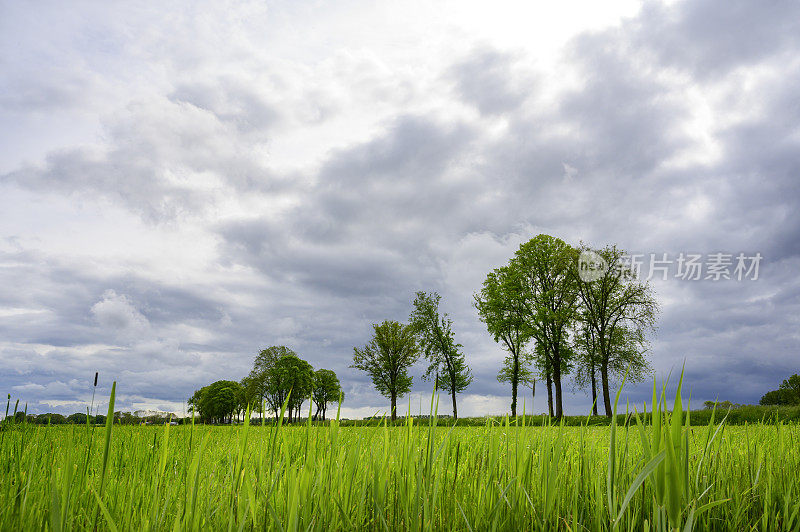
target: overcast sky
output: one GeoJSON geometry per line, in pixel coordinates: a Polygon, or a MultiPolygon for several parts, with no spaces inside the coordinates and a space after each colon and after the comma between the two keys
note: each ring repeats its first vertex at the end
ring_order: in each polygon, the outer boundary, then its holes
{"type": "MultiPolygon", "coordinates": [[[[183,410],[192,391],[215,380],[243,378],[260,348],[283,343],[314,365],[335,370],[347,394],[343,416],[364,416],[388,407],[366,376],[349,367],[353,348],[369,341],[372,322],[407,319],[415,290],[438,291],[476,378],[459,400],[462,416],[506,412],[511,388],[495,380],[504,353],[478,319],[470,301],[489,271],[506,263],[520,244],[540,233],[597,246],[616,244],[633,253],[676,259],[680,253],[762,255],[757,278],[687,281],[673,276],[652,281],[662,310],[649,357],[659,379],[685,366],[693,403],[715,398],[754,403],[800,366],[800,2],[596,2],[502,3],[318,2],[24,3],[0,0],[0,391],[28,403],[29,412],[85,411],[95,370],[100,372],[99,397],[117,380],[119,409],[183,410]]],[[[428,409],[430,384],[421,382],[422,364],[414,369],[413,411],[428,409]]],[[[568,380],[565,411],[586,414],[591,401],[568,380]]],[[[641,402],[652,384],[628,387],[630,400],[641,402]]],[[[546,409],[542,386],[533,411],[546,409]]]]}

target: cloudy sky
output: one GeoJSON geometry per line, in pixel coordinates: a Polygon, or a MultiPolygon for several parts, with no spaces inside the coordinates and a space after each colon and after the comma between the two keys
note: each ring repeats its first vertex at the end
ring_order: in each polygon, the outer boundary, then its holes
{"type": "MultiPolygon", "coordinates": [[[[287,344],[315,366],[336,370],[347,394],[343,416],[363,416],[387,407],[366,376],[349,367],[353,347],[367,342],[374,322],[407,319],[415,290],[439,291],[476,379],[459,401],[462,416],[506,411],[511,391],[494,379],[503,354],[478,319],[470,301],[488,271],[507,262],[519,244],[541,233],[598,246],[614,243],[633,253],[676,259],[680,253],[762,255],[757,280],[654,279],[661,310],[649,357],[659,379],[685,366],[693,402],[716,398],[752,403],[800,366],[800,4],[786,1],[605,2],[509,3],[286,2],[136,3],[22,3],[0,0],[0,391],[28,403],[29,411],[69,413],[86,409],[95,370],[100,372],[99,396],[117,380],[120,409],[156,408],[181,412],[191,391],[219,378],[238,379],[247,374],[255,354],[268,345],[287,344]]],[[[569,381],[564,405],[568,413],[586,413],[590,400],[569,381]]],[[[422,365],[416,368],[412,410],[426,410],[430,384],[421,382],[422,365]]],[[[641,401],[650,385],[628,388],[630,400],[641,401]]],[[[533,410],[546,408],[540,394],[533,410]]]]}

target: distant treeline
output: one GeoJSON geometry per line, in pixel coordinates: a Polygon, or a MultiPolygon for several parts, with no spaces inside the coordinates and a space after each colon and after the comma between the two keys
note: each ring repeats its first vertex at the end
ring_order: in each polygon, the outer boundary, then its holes
{"type": "MultiPolygon", "coordinates": [[[[726,425],[738,425],[764,423],[768,424],[779,423],[800,423],[800,406],[773,406],[742,405],[728,409],[724,408],[693,410],[688,413],[692,426],[707,426],[713,414],[715,423],[719,423],[724,417],[726,425]]],[[[611,419],[606,416],[563,416],[559,422],[544,414],[512,416],[494,416],[459,418],[456,423],[461,427],[496,425],[505,425],[507,421],[510,426],[558,426],[562,421],[565,426],[577,427],[582,425],[597,426],[606,426],[611,424],[611,419]]],[[[398,417],[395,421],[373,418],[361,420],[342,420],[340,426],[383,426],[384,422],[391,426],[405,425],[407,421],[405,417],[398,417]]],[[[617,415],[617,425],[636,424],[636,415],[633,413],[617,415]]],[[[455,422],[451,416],[437,418],[437,426],[450,426],[455,422]]],[[[419,416],[412,416],[414,425],[426,425],[428,421],[419,416]]],[[[651,415],[639,413],[639,418],[649,424],[651,415]]],[[[683,412],[683,420],[685,421],[687,413],[683,412]]]]}
{"type": "MultiPolygon", "coordinates": [[[[715,423],[725,419],[727,425],[738,425],[764,423],[800,423],[800,405],[791,406],[735,405],[727,402],[718,403],[716,413],[710,408],[694,410],[689,413],[692,426],[708,425],[713,412],[715,423]]],[[[480,427],[488,424],[518,426],[535,426],[558,425],[561,421],[555,421],[545,414],[510,417],[500,416],[458,418],[458,427],[480,427]]],[[[19,412],[15,415],[8,415],[8,421],[41,425],[86,424],[86,414],[74,414],[67,416],[55,413],[32,415],[19,412]]],[[[360,420],[340,419],[339,426],[346,427],[388,426],[401,426],[406,424],[407,418],[400,415],[395,421],[381,416],[371,416],[360,420]]],[[[182,425],[191,423],[191,417],[174,417],[170,419],[163,417],[154,417],[150,419],[138,418],[127,412],[115,417],[115,422],[122,425],[139,425],[143,423],[162,424],[169,421],[182,425]]],[[[605,426],[610,425],[611,419],[605,416],[587,416],[562,416],[564,426],[605,426]]],[[[276,424],[273,415],[263,419],[253,418],[250,423],[255,426],[265,425],[270,426],[276,424]]],[[[618,414],[617,419],[618,424],[623,425],[626,421],[631,424],[636,424],[636,416],[632,414],[618,414]]],[[[436,417],[438,426],[451,426],[454,422],[451,415],[441,415],[436,417]]],[[[418,425],[427,425],[431,418],[427,415],[413,415],[413,424],[418,425]]],[[[101,425],[105,423],[106,415],[90,416],[89,425],[101,425]]],[[[330,421],[313,420],[312,425],[326,425],[330,421]]],[[[644,421],[650,422],[650,414],[640,414],[640,418],[644,421]]],[[[298,422],[305,423],[308,418],[298,418],[298,422]]]]}
{"type": "MultiPolygon", "coordinates": [[[[74,413],[66,416],[58,413],[27,414],[21,410],[8,416],[9,421],[12,420],[17,423],[23,422],[40,425],[86,424],[95,425],[101,425],[106,423],[106,415],[88,415],[85,413],[74,413]]],[[[181,419],[174,416],[166,415],[153,415],[141,417],[128,412],[114,412],[115,423],[126,425],[138,425],[143,423],[160,424],[171,421],[180,423],[181,419]]]]}

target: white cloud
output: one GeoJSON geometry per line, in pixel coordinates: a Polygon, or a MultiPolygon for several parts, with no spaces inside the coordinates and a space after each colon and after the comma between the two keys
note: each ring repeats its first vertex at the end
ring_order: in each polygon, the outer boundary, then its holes
{"type": "Polygon", "coordinates": [[[110,289],[103,293],[102,300],[97,302],[91,307],[91,311],[100,326],[113,330],[121,334],[132,335],[141,334],[149,329],[150,324],[146,317],[136,308],[128,297],[124,294],[118,295],[114,290],[110,289]]]}

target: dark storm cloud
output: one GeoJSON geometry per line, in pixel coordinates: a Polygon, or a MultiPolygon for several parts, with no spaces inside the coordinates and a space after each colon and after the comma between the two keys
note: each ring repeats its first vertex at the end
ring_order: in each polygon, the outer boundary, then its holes
{"type": "Polygon", "coordinates": [[[215,207],[224,193],[275,192],[288,187],[294,175],[279,176],[260,163],[258,150],[252,148],[267,140],[273,126],[280,121],[274,106],[248,87],[244,80],[220,79],[213,82],[180,85],[169,97],[146,98],[130,102],[125,111],[109,119],[106,124],[108,144],[105,148],[70,148],[49,153],[42,164],[30,165],[0,176],[0,182],[12,183],[30,190],[49,193],[101,195],[121,203],[147,220],[155,223],[204,214],[215,207]]]}
{"type": "Polygon", "coordinates": [[[776,1],[756,3],[739,0],[702,0],[691,2],[681,2],[669,6],[653,2],[644,3],[641,14],[623,28],[631,32],[626,37],[640,46],[652,50],[660,62],[666,65],[689,70],[693,75],[703,79],[727,74],[730,70],[781,57],[785,53],[794,54],[800,41],[800,5],[791,1],[776,1]]]}
{"type": "Polygon", "coordinates": [[[800,138],[797,133],[797,125],[800,120],[800,103],[796,97],[797,91],[800,87],[800,65],[796,65],[782,73],[782,85],[765,88],[764,96],[764,108],[762,113],[722,132],[726,148],[724,161],[720,166],[720,171],[733,179],[726,198],[730,211],[737,214],[742,228],[742,222],[753,222],[754,227],[749,229],[763,228],[752,236],[759,240],[759,244],[774,260],[800,256],[800,209],[796,208],[800,195],[800,138]]]}
{"type": "Polygon", "coordinates": [[[280,216],[230,222],[221,226],[219,231],[224,240],[221,254],[224,259],[254,266],[272,278],[302,284],[321,292],[338,296],[375,295],[392,291],[435,276],[435,256],[427,238],[431,233],[457,234],[468,213],[470,198],[482,184],[461,179],[448,182],[442,175],[456,170],[475,133],[464,126],[446,127],[418,117],[404,117],[397,120],[382,137],[335,154],[324,164],[311,188],[303,191],[304,203],[280,216]]]}
{"type": "MultiPolygon", "coordinates": [[[[95,371],[100,371],[108,385],[111,379],[118,380],[123,396],[121,405],[126,405],[126,394],[133,392],[156,401],[181,401],[190,394],[196,381],[221,370],[235,376],[247,370],[251,356],[234,354],[230,350],[247,352],[233,325],[221,326],[227,302],[215,300],[198,287],[184,289],[130,275],[95,275],[77,265],[59,264],[32,253],[0,255],[0,285],[19,286],[19,290],[4,292],[4,306],[22,309],[19,313],[0,318],[0,336],[3,340],[0,367],[9,390],[24,397],[35,409],[59,411],[39,401],[84,398],[95,371]],[[187,325],[207,330],[217,330],[212,344],[181,345],[179,328],[187,325]],[[221,369],[220,359],[226,360],[221,369]]],[[[69,412],[80,409],[73,405],[65,408],[69,412]]]]}
{"type": "MultiPolygon", "coordinates": [[[[221,320],[224,303],[202,295],[202,289],[194,287],[185,289],[127,274],[110,274],[102,276],[87,270],[80,265],[67,263],[32,252],[10,253],[0,252],[0,263],[4,264],[0,274],[4,286],[16,286],[22,289],[4,291],[0,300],[7,307],[43,310],[41,317],[8,318],[19,322],[13,323],[3,320],[0,324],[3,328],[3,338],[34,343],[45,343],[36,334],[58,331],[69,337],[69,330],[75,330],[72,336],[77,343],[88,343],[90,338],[79,332],[94,325],[93,306],[120,293],[150,323],[162,325],[221,320]],[[38,319],[47,320],[47,327],[33,323],[38,319]],[[108,290],[116,293],[107,296],[108,290]]],[[[93,340],[102,340],[97,337],[98,331],[86,332],[93,340]]]]}
{"type": "Polygon", "coordinates": [[[489,115],[509,112],[518,108],[526,98],[531,86],[514,86],[516,71],[514,67],[514,58],[491,48],[485,48],[473,52],[468,59],[452,68],[452,76],[456,82],[458,93],[464,101],[474,104],[480,112],[489,115]]]}
{"type": "Polygon", "coordinates": [[[140,149],[147,151],[147,147],[141,146],[134,149],[115,149],[108,155],[96,155],[81,149],[65,151],[49,155],[42,168],[28,168],[0,176],[0,181],[10,181],[34,190],[80,195],[85,194],[100,194],[121,202],[150,221],[163,220],[200,209],[206,199],[201,192],[169,185],[164,179],[163,170],[153,166],[153,161],[141,156],[140,149]]]}

